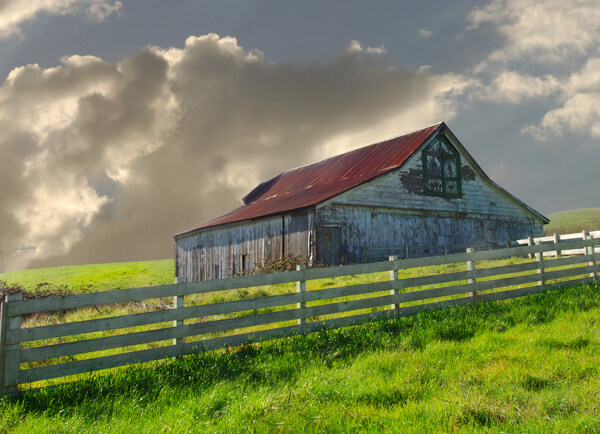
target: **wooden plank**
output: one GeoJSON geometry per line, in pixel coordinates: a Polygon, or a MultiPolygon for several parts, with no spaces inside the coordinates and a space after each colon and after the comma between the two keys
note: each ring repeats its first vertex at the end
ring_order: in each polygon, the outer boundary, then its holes
{"type": "MultiPolygon", "coordinates": [[[[418,258],[334,267],[292,271],[273,274],[229,278],[202,282],[184,283],[102,292],[90,294],[79,294],[60,297],[50,297],[42,299],[23,300],[10,307],[9,316],[34,313],[126,302],[199,293],[213,292],[273,284],[286,283],[298,281],[337,277],[349,275],[373,273],[393,269],[403,269],[464,262],[470,259],[475,261],[496,259],[513,256],[521,256],[538,252],[551,251],[555,250],[553,244],[546,245],[517,247],[506,249],[477,252],[471,255],[464,253],[418,258]]],[[[598,240],[579,240],[563,243],[563,249],[581,248],[593,245],[598,240]]]]}
{"type": "MultiPolygon", "coordinates": [[[[296,291],[299,295],[301,299],[297,304],[296,308],[300,311],[300,316],[297,321],[297,325],[302,325],[306,323],[306,318],[304,314],[304,311],[306,307],[306,301],[305,297],[306,291],[306,281],[296,281],[296,291]]],[[[307,266],[303,265],[297,265],[296,270],[305,270],[307,266]]]]}
{"type": "Polygon", "coordinates": [[[376,297],[347,301],[316,306],[307,307],[305,310],[307,318],[325,315],[329,314],[346,312],[350,311],[383,306],[387,304],[391,304],[397,296],[389,295],[376,297]]]}
{"type": "MultiPolygon", "coordinates": [[[[9,343],[5,338],[3,352],[3,368],[2,383],[0,383],[0,388],[1,394],[12,394],[18,390],[18,384],[21,352],[19,343],[13,344],[9,343]]],[[[4,329],[5,337],[8,338],[9,334],[12,330],[18,330],[21,326],[21,317],[17,316],[3,315],[4,329]]],[[[6,296],[3,306],[4,314],[10,311],[10,304],[22,300],[22,294],[11,294],[6,296]]]]}
{"type": "MultiPolygon", "coordinates": [[[[472,276],[473,272],[476,271],[476,265],[475,261],[471,260],[467,261],[467,271],[471,273],[471,277],[468,279],[468,283],[472,285],[476,283],[476,278],[472,276]]],[[[477,293],[476,291],[470,291],[468,295],[470,297],[476,297],[477,293]]],[[[474,249],[472,248],[468,248],[467,251],[468,254],[472,254],[474,253],[474,249]]]]}
{"type": "Polygon", "coordinates": [[[7,337],[8,342],[21,342],[47,339],[58,337],[146,325],[200,317],[238,312],[248,310],[279,306],[297,303],[301,299],[297,293],[264,297],[253,299],[194,306],[169,310],[127,315],[61,324],[27,328],[12,332],[7,337]]]}
{"type": "MultiPolygon", "coordinates": [[[[74,362],[58,365],[54,365],[22,371],[19,382],[21,383],[77,374],[97,370],[110,368],[132,363],[149,361],[176,355],[180,352],[172,346],[146,350],[74,362]]],[[[212,349],[240,345],[247,342],[278,337],[291,336],[299,333],[298,325],[263,331],[237,335],[195,342],[185,343],[182,353],[187,354],[202,349],[212,349]]],[[[305,324],[306,332],[315,331],[322,327],[339,327],[349,325],[367,319],[381,319],[389,317],[390,311],[377,312],[305,324]]],[[[413,315],[424,310],[437,309],[467,304],[473,301],[469,298],[456,299],[402,308],[398,312],[399,316],[413,315]]],[[[536,286],[527,288],[480,295],[479,300],[500,300],[518,297],[543,291],[550,284],[543,287],[536,286]]],[[[587,281],[591,279],[587,278],[580,281],[587,281]]],[[[489,282],[477,282],[477,284],[487,283],[489,282]]],[[[530,277],[537,278],[536,274],[530,277]]],[[[406,294],[397,294],[401,296],[406,294]]]]}
{"type": "MultiPolygon", "coordinates": [[[[254,299],[187,307],[181,309],[128,315],[63,324],[22,329],[10,335],[8,339],[10,343],[46,339],[55,337],[109,330],[191,318],[196,317],[232,313],[246,310],[280,306],[299,302],[298,294],[287,294],[278,296],[271,296],[254,299]]],[[[452,281],[466,279],[470,276],[475,277],[488,277],[496,274],[506,274],[536,269],[538,265],[534,263],[518,264],[477,270],[471,273],[467,272],[457,272],[444,275],[434,275],[405,279],[397,281],[398,288],[406,288],[436,284],[444,284],[452,281]]],[[[357,295],[388,290],[392,289],[389,281],[341,287],[315,291],[306,291],[305,299],[307,302],[332,298],[357,295]]],[[[573,257],[565,259],[570,262],[574,261],[573,257]]]]}
{"type": "MultiPolygon", "coordinates": [[[[212,350],[227,347],[231,347],[257,341],[298,335],[303,330],[297,325],[285,327],[193,342],[184,343],[181,351],[173,345],[151,349],[78,361],[23,370],[19,378],[20,384],[25,383],[73,375],[117,367],[130,364],[146,362],[204,350],[212,350]]],[[[369,320],[378,320],[390,318],[390,310],[308,323],[303,326],[305,332],[314,332],[326,327],[335,328],[355,324],[369,320]]],[[[438,309],[471,303],[471,299],[465,298],[402,308],[398,311],[398,316],[409,316],[425,310],[438,309]]]]}
{"type": "MultiPolygon", "coordinates": [[[[23,361],[33,361],[56,357],[83,353],[164,340],[217,332],[296,319],[300,319],[302,314],[293,310],[286,310],[281,312],[246,316],[239,318],[220,320],[180,327],[179,331],[170,328],[81,341],[23,350],[23,361]]],[[[479,291],[501,287],[534,282],[539,278],[535,275],[528,275],[467,284],[450,286],[381,297],[327,304],[306,309],[306,317],[310,317],[380,306],[385,305],[388,300],[392,300],[395,304],[443,297],[465,293],[475,289],[479,291]]],[[[576,273],[583,274],[583,270],[561,270],[557,273],[562,277],[576,273]]],[[[392,282],[380,282],[389,284],[392,282]]],[[[507,267],[496,267],[501,269],[507,267]]]]}
{"type": "Polygon", "coordinates": [[[544,260],[546,269],[560,267],[573,265],[582,264],[587,262],[587,257],[580,255],[577,256],[563,257],[556,259],[549,259],[547,258],[544,260]]]}
{"type": "MultiPolygon", "coordinates": [[[[197,317],[230,313],[246,310],[277,306],[283,304],[292,304],[298,302],[298,294],[284,294],[286,295],[264,297],[255,299],[188,307],[181,309],[137,314],[63,324],[22,329],[9,334],[8,343],[45,339],[55,337],[143,325],[197,317]]],[[[324,290],[306,292],[306,301],[310,301],[382,291],[391,289],[389,281],[348,287],[332,288],[324,290]]],[[[462,280],[469,276],[468,272],[458,272],[445,275],[428,276],[399,280],[397,284],[399,288],[404,288],[434,284],[442,284],[452,280],[462,280]]],[[[534,263],[520,264],[476,270],[470,275],[474,277],[488,277],[494,274],[510,273],[534,269],[538,266],[534,263]]],[[[576,257],[547,261],[548,268],[570,264],[585,262],[585,258],[576,257]]],[[[517,282],[509,284],[518,284],[524,282],[517,282]]]]}
{"type": "Polygon", "coordinates": [[[294,309],[282,311],[218,320],[175,327],[104,337],[32,348],[22,349],[22,362],[28,362],[105,350],[114,348],[118,348],[153,342],[157,342],[224,331],[230,331],[255,326],[282,322],[299,319],[302,315],[301,311],[294,309]]]}
{"type": "Polygon", "coordinates": [[[369,293],[386,291],[391,289],[392,285],[390,281],[370,283],[330,288],[319,290],[307,291],[305,294],[305,300],[308,302],[350,296],[360,295],[369,293]]]}
{"type": "MultiPolygon", "coordinates": [[[[544,286],[545,282],[544,277],[544,254],[540,252],[541,253],[536,253],[535,256],[536,261],[539,265],[538,269],[537,270],[537,274],[540,275],[540,279],[538,282],[538,286],[544,286]]],[[[540,244],[539,240],[536,244],[540,244]]]]}
{"type": "Polygon", "coordinates": [[[3,395],[4,381],[4,375],[6,363],[6,333],[8,326],[8,319],[6,302],[1,297],[0,306],[0,396],[3,395]]]}
{"type": "MultiPolygon", "coordinates": [[[[390,295],[394,296],[398,293],[398,289],[396,285],[394,284],[398,281],[399,275],[398,270],[394,269],[389,271],[390,280],[392,283],[392,289],[390,289],[390,295]]],[[[390,261],[397,261],[399,256],[393,255],[388,257],[390,261]]],[[[393,304],[389,307],[394,310],[395,310],[399,309],[399,305],[397,304],[393,304]]]]}

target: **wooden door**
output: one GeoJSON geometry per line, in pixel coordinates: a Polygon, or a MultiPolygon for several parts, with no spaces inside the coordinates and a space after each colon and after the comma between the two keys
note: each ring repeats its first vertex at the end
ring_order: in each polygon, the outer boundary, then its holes
{"type": "Polygon", "coordinates": [[[343,256],[341,227],[318,227],[317,254],[317,261],[331,265],[340,265],[343,261],[343,256]]]}

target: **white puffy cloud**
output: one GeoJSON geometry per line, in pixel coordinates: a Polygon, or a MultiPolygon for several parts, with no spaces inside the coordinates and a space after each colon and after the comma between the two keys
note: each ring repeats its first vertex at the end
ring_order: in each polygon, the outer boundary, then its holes
{"type": "Polygon", "coordinates": [[[488,101],[512,103],[516,104],[528,99],[547,97],[560,92],[563,85],[560,80],[549,74],[541,76],[536,76],[515,71],[505,71],[498,72],[487,86],[483,86],[480,81],[475,85],[478,87],[477,98],[488,101]]]}
{"type": "Polygon", "coordinates": [[[331,61],[315,65],[278,64],[266,59],[260,51],[247,51],[233,38],[211,34],[187,39],[183,48],[148,47],[118,62],[108,62],[93,56],[72,56],[62,59],[60,65],[51,69],[32,64],[14,69],[0,88],[0,149],[4,158],[0,159],[0,227],[3,242],[0,246],[0,269],[57,264],[160,258],[172,256],[172,235],[240,205],[240,198],[258,182],[284,170],[454,116],[452,96],[465,90],[461,76],[393,68],[379,61],[382,48],[369,49],[356,42],[331,61]]]}
{"type": "Polygon", "coordinates": [[[122,8],[122,2],[117,0],[5,0],[0,3],[0,38],[5,38],[15,35],[22,36],[20,26],[24,22],[32,20],[39,14],[58,15],[73,15],[84,14],[90,19],[97,22],[102,21],[112,14],[118,14],[122,8]]]}
{"type": "Polygon", "coordinates": [[[573,133],[579,135],[583,133],[588,134],[592,137],[596,138],[600,138],[600,92],[591,92],[589,93],[577,93],[565,101],[563,105],[546,113],[537,125],[530,125],[523,128],[523,132],[531,135],[540,140],[545,140],[551,136],[558,136],[568,133],[573,133]]]}
{"type": "Polygon", "coordinates": [[[590,50],[597,50],[600,18],[600,6],[596,0],[492,0],[486,7],[473,9],[469,17],[473,29],[485,24],[490,24],[504,37],[505,43],[499,48],[492,51],[486,61],[508,63],[524,60],[528,62],[543,63],[560,63],[566,60],[587,55],[590,50]]]}
{"type": "Polygon", "coordinates": [[[492,0],[487,6],[473,10],[469,17],[472,30],[489,24],[502,38],[503,42],[473,69],[474,86],[470,90],[471,99],[516,104],[535,99],[543,99],[545,104],[550,107],[537,124],[524,126],[522,132],[541,140],[562,135],[568,132],[598,137],[597,107],[600,106],[600,63],[598,42],[600,38],[600,4],[595,0],[546,0],[542,2],[533,0],[492,0]]]}

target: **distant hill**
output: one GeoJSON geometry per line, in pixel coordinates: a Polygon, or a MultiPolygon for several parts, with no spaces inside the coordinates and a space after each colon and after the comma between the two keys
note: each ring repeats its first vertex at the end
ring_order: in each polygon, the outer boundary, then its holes
{"type": "Polygon", "coordinates": [[[551,235],[555,233],[561,234],[581,232],[583,229],[590,231],[600,230],[600,208],[587,208],[581,209],[560,212],[552,214],[548,216],[551,221],[549,224],[544,226],[545,235],[551,235]]]}

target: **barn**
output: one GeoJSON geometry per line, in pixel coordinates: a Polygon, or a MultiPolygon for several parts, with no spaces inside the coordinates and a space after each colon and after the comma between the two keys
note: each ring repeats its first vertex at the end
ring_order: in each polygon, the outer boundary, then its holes
{"type": "Polygon", "coordinates": [[[243,198],[243,205],[228,213],[174,236],[176,275],[188,281],[199,281],[229,277],[251,270],[255,264],[289,255],[299,255],[331,265],[363,262],[369,260],[368,251],[396,246],[469,245],[543,236],[543,227],[549,220],[492,181],[475,161],[443,121],[442,122],[404,135],[284,172],[258,185],[243,198]]]}

